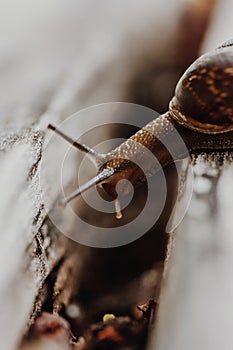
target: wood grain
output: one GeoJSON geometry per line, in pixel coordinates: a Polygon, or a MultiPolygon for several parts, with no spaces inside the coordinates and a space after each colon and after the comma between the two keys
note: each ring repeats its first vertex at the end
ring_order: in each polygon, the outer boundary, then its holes
{"type": "MultiPolygon", "coordinates": [[[[233,239],[232,241],[233,175],[232,154],[227,152],[220,154],[216,153],[211,155],[201,154],[192,165],[194,174],[192,198],[184,220],[171,238],[170,250],[164,278],[156,331],[153,334],[148,349],[166,350],[171,349],[177,350],[196,349],[204,350],[231,349],[233,344],[232,328],[233,294],[232,273],[233,239]]],[[[214,16],[202,50],[207,51],[218,43],[223,42],[233,36],[230,14],[233,9],[232,2],[226,0],[218,2],[214,16]]]]}

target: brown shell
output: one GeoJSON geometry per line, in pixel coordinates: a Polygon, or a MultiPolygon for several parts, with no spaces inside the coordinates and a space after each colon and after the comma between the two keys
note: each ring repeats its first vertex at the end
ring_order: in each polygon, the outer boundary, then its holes
{"type": "Polygon", "coordinates": [[[233,130],[233,41],[230,41],[213,51],[202,56],[193,63],[181,78],[176,87],[175,96],[170,103],[170,112],[179,123],[190,129],[206,133],[221,133],[233,130]]]}

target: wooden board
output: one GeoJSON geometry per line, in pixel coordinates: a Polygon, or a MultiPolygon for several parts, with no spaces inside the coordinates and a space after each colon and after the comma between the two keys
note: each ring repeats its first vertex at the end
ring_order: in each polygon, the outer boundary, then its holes
{"type": "MultiPolygon", "coordinates": [[[[189,208],[184,220],[171,238],[168,260],[164,278],[157,324],[148,349],[165,350],[171,349],[176,350],[197,349],[201,350],[228,349],[233,347],[232,322],[233,296],[232,267],[233,247],[232,231],[233,191],[233,176],[232,153],[228,153],[208,155],[202,153],[192,165],[194,173],[193,192],[189,208]]],[[[227,40],[233,36],[231,15],[233,10],[233,5],[231,1],[224,0],[217,3],[215,14],[203,46],[204,52],[227,40]]]]}
{"type": "MultiPolygon", "coordinates": [[[[148,0],[145,2],[128,0],[122,5],[111,1],[103,0],[100,5],[89,0],[84,2],[57,0],[42,1],[35,4],[28,0],[19,3],[5,0],[1,2],[0,23],[0,70],[1,74],[0,87],[0,158],[1,172],[0,190],[1,244],[0,251],[2,266],[0,277],[1,312],[0,321],[0,338],[2,347],[6,350],[16,348],[26,328],[35,298],[45,279],[64,253],[64,239],[46,220],[46,212],[41,195],[39,172],[47,131],[48,122],[59,123],[72,113],[87,106],[108,101],[126,100],[132,95],[129,86],[135,85],[135,77],[141,74],[148,65],[175,64],[172,71],[173,87],[177,76],[176,68],[183,69],[185,63],[177,51],[181,31],[180,20],[187,6],[182,2],[171,1],[165,9],[163,1],[148,0]]],[[[48,182],[48,210],[52,209],[59,194],[52,181],[48,182]]],[[[51,156],[47,161],[49,167],[55,166],[51,156]]]]}

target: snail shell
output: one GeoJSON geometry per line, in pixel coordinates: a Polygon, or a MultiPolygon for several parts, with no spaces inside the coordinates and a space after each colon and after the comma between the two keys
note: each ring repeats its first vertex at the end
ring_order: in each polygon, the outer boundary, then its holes
{"type": "MultiPolygon", "coordinates": [[[[233,149],[233,40],[225,43],[215,50],[200,57],[190,66],[181,78],[177,85],[174,96],[170,103],[168,112],[148,124],[114,150],[105,155],[99,155],[88,147],[80,144],[68,137],[51,125],[49,127],[77,148],[87,153],[96,159],[99,171],[96,177],[92,179],[75,191],[62,201],[65,204],[88,189],[98,184],[102,186],[111,197],[116,199],[118,195],[126,195],[132,188],[127,184],[121,185],[117,195],[116,186],[120,179],[128,179],[136,187],[140,186],[145,180],[145,175],[152,175],[159,170],[158,163],[163,167],[187,155],[171,135],[178,133],[182,138],[189,152],[196,150],[218,150],[233,149]],[[159,161],[153,164],[144,152],[143,147],[149,149],[159,161]],[[173,158],[168,150],[162,143],[166,139],[165,145],[171,142],[170,147],[174,150],[173,158]],[[136,165],[138,160],[143,163],[145,173],[136,165]]],[[[117,215],[122,217],[118,210],[117,215]]]]}
{"type": "MultiPolygon", "coordinates": [[[[144,158],[143,152],[138,145],[141,144],[152,151],[155,156],[163,167],[171,163],[176,159],[185,156],[180,149],[178,144],[169,144],[174,150],[175,159],[172,158],[168,150],[163,146],[159,140],[166,140],[166,146],[170,142],[175,143],[175,138],[172,136],[175,130],[179,133],[187,147],[188,151],[208,149],[212,150],[219,149],[228,149],[233,147],[233,41],[229,41],[213,51],[206,54],[197,59],[187,70],[183,75],[176,86],[175,95],[171,101],[169,107],[169,111],[145,126],[138,132],[109,154],[111,159],[104,164],[100,171],[107,168],[115,170],[114,174],[103,183],[103,187],[112,197],[116,196],[115,190],[117,182],[122,178],[127,178],[136,187],[146,179],[140,168],[137,167],[130,162],[124,159],[129,153],[131,161],[144,158]]],[[[159,170],[157,164],[146,164],[146,174],[153,174],[159,170]]],[[[125,184],[125,188],[121,189],[123,194],[129,192],[125,184]]]]}
{"type": "Polygon", "coordinates": [[[190,129],[209,134],[213,134],[227,132],[233,129],[233,41],[229,41],[213,51],[202,56],[191,65],[180,79],[176,87],[175,96],[170,103],[169,110],[174,119],[179,123],[190,129]]]}

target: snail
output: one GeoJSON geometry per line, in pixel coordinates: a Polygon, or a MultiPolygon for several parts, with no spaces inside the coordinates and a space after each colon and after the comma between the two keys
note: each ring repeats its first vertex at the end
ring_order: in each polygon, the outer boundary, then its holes
{"type": "Polygon", "coordinates": [[[136,188],[146,180],[146,175],[151,175],[157,172],[159,168],[158,163],[154,164],[146,163],[143,147],[149,149],[156,157],[163,168],[175,161],[164,144],[170,141],[177,159],[187,156],[171,136],[176,132],[181,136],[189,152],[200,150],[221,150],[233,148],[233,39],[212,51],[199,57],[185,72],[177,84],[175,91],[175,95],[170,102],[168,111],[148,124],[112,151],[105,155],[99,154],[94,150],[85,145],[80,144],[49,123],[48,128],[54,131],[80,150],[88,154],[95,159],[99,170],[97,175],[61,201],[64,205],[88,189],[99,184],[115,201],[116,217],[121,218],[119,198],[127,193],[132,189],[128,182],[124,182],[116,193],[116,186],[120,179],[128,179],[136,188]],[[139,157],[146,164],[143,172],[136,164],[139,157]]]}

